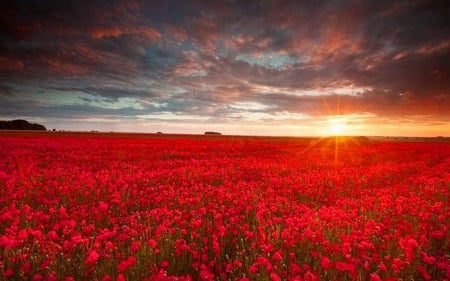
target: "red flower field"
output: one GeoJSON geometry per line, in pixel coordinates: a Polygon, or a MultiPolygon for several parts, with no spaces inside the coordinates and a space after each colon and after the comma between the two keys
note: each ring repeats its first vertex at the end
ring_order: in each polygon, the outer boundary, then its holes
{"type": "Polygon", "coordinates": [[[377,142],[359,138],[315,139],[111,134],[13,133],[2,133],[0,139],[0,280],[309,280],[450,280],[450,147],[449,143],[377,142]]]}

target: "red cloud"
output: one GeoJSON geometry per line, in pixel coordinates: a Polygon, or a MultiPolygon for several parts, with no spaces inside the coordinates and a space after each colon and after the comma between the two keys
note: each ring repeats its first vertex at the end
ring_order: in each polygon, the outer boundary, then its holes
{"type": "Polygon", "coordinates": [[[72,63],[66,61],[58,58],[54,58],[42,57],[36,60],[42,64],[46,65],[51,72],[54,73],[64,74],[79,75],[86,75],[90,73],[91,71],[90,69],[84,66],[79,65],[72,63]]]}
{"type": "Polygon", "coordinates": [[[5,56],[0,56],[0,69],[3,70],[23,70],[24,68],[24,64],[21,60],[13,58],[3,57],[5,56]]]}
{"type": "Polygon", "coordinates": [[[347,33],[340,30],[336,30],[329,32],[324,32],[318,47],[313,49],[311,60],[313,62],[319,62],[324,59],[332,55],[345,55],[358,53],[361,49],[358,41],[350,37],[347,33]]]}
{"type": "Polygon", "coordinates": [[[124,35],[138,35],[146,37],[149,41],[154,41],[160,38],[161,34],[153,28],[145,26],[140,26],[138,27],[134,27],[126,28],[120,27],[100,28],[96,28],[91,31],[91,36],[96,39],[100,39],[110,37],[118,37],[124,35]]]}
{"type": "Polygon", "coordinates": [[[171,25],[167,24],[164,28],[164,33],[171,37],[178,42],[183,42],[187,41],[189,37],[186,31],[181,27],[175,25],[171,25]]]}

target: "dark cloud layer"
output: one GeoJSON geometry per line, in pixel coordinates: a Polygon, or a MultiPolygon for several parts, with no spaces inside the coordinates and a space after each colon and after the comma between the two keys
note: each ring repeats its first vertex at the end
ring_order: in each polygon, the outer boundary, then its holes
{"type": "Polygon", "coordinates": [[[65,1],[46,0],[42,1],[2,1],[0,5],[0,116],[24,116],[50,118],[63,116],[128,118],[147,114],[168,114],[202,117],[218,123],[258,112],[267,116],[283,114],[303,114],[311,117],[340,114],[369,114],[390,119],[420,116],[421,120],[448,122],[450,115],[450,10],[449,1],[268,1],[168,1],[65,1]]]}

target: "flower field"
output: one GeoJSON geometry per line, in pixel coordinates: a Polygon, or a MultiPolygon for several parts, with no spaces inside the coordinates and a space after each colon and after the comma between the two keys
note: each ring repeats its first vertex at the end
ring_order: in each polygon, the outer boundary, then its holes
{"type": "Polygon", "coordinates": [[[309,139],[208,136],[190,136],[111,134],[1,133],[0,138],[0,280],[251,280],[450,280],[450,143],[369,142],[358,139],[309,139]]]}

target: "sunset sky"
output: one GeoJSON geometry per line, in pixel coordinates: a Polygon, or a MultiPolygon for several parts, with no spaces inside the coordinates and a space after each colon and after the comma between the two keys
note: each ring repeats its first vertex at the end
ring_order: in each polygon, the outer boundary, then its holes
{"type": "Polygon", "coordinates": [[[26,1],[1,1],[0,6],[0,119],[8,120],[20,118],[45,125],[48,129],[188,133],[202,133],[206,131],[217,131],[227,134],[308,136],[332,134],[337,122],[342,134],[361,135],[450,136],[450,6],[447,1],[231,1],[60,1],[30,0],[26,1]]]}

